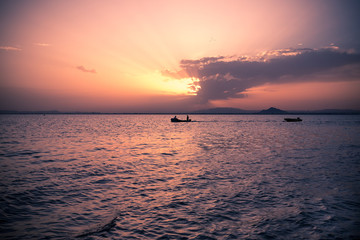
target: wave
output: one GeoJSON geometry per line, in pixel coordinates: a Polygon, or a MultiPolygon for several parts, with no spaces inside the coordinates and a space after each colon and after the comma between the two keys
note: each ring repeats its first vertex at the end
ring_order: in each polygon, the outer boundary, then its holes
{"type": "Polygon", "coordinates": [[[111,221],[106,221],[105,224],[97,225],[94,226],[90,228],[75,236],[77,238],[85,237],[91,235],[111,230],[112,228],[116,226],[116,221],[118,217],[116,215],[115,217],[110,220],[111,221]]]}

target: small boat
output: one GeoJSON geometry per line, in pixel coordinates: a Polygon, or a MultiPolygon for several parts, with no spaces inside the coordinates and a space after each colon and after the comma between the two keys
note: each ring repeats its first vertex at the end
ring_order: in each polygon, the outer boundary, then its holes
{"type": "Polygon", "coordinates": [[[284,121],[289,122],[301,122],[302,120],[302,119],[298,117],[296,118],[284,118],[284,121]]]}
{"type": "Polygon", "coordinates": [[[179,119],[175,116],[174,118],[171,118],[171,122],[191,122],[191,119],[189,119],[188,115],[186,120],[183,120],[179,119]]]}

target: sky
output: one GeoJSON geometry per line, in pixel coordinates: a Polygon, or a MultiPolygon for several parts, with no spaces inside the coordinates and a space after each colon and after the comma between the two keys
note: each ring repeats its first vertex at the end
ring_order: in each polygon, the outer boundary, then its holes
{"type": "Polygon", "coordinates": [[[274,107],[287,110],[350,109],[360,110],[360,18],[360,2],[356,0],[256,0],[249,1],[235,0],[150,0],[75,0],[1,0],[0,5],[0,110],[39,111],[45,110],[115,112],[166,112],[191,111],[215,107],[231,107],[249,110],[259,110],[274,107]]]}

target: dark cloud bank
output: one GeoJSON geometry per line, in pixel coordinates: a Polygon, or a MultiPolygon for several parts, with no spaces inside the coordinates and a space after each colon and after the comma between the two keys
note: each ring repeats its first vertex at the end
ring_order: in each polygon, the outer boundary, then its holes
{"type": "Polygon", "coordinates": [[[96,70],[94,69],[86,69],[84,66],[80,65],[82,66],[77,66],[76,68],[81,71],[87,73],[91,73],[95,74],[96,72],[96,70]]]}
{"type": "Polygon", "coordinates": [[[199,87],[196,98],[198,102],[206,103],[210,100],[234,98],[241,98],[245,96],[244,92],[248,89],[252,87],[260,86],[267,83],[288,83],[299,82],[322,81],[339,81],[360,80],[360,54],[351,53],[339,50],[336,47],[323,49],[291,49],[274,51],[256,60],[248,60],[244,58],[234,60],[224,57],[210,57],[197,60],[182,60],[180,63],[181,70],[177,72],[164,71],[164,75],[180,78],[185,76],[199,79],[199,82],[193,83],[199,87]]]}

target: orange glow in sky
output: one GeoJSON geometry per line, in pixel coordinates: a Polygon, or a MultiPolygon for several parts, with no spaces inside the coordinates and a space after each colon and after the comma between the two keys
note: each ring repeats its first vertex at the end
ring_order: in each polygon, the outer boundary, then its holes
{"type": "Polygon", "coordinates": [[[357,93],[360,85],[358,53],[360,49],[357,26],[359,5],[356,1],[317,1],[283,0],[267,1],[263,0],[247,1],[230,0],[220,1],[169,1],[163,0],[105,1],[85,0],[73,1],[53,0],[15,1],[5,0],[0,3],[0,110],[44,110],[117,112],[132,111],[158,111],[190,111],[209,107],[226,106],[247,109],[260,109],[273,106],[285,109],[360,108],[360,98],[357,93]],[[297,72],[278,72],[275,78],[268,69],[265,75],[259,74],[255,77],[238,73],[234,68],[225,73],[232,63],[241,65],[240,61],[266,61],[262,58],[285,58],[299,54],[296,49],[308,49],[309,54],[330,48],[341,57],[346,53],[346,59],[306,72],[311,66],[304,66],[304,75],[297,72]],[[218,58],[201,64],[188,64],[187,60],[194,61],[207,58],[218,58]],[[225,61],[229,62],[224,69],[213,68],[225,61]],[[244,95],[239,99],[236,94],[225,95],[235,91],[244,95]],[[233,85],[226,88],[230,79],[233,85]],[[215,92],[221,88],[224,93],[215,92]],[[263,81],[258,78],[269,79],[263,81]]]}

